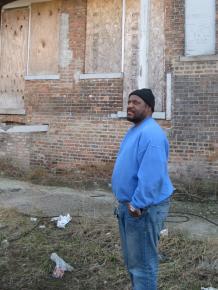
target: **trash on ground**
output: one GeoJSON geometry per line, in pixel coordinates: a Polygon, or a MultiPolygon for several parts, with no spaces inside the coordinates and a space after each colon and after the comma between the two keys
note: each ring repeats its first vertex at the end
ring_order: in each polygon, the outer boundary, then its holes
{"type": "Polygon", "coordinates": [[[46,228],[46,226],[44,225],[39,225],[39,228],[42,229],[46,228]]]}
{"type": "Polygon", "coordinates": [[[72,218],[71,217],[69,213],[65,216],[61,215],[58,217],[54,217],[50,220],[53,221],[57,221],[57,227],[60,228],[65,228],[65,225],[70,222],[72,218]]]}
{"type": "Polygon", "coordinates": [[[0,230],[2,230],[8,227],[8,226],[0,223],[0,230]]]}
{"type": "Polygon", "coordinates": [[[72,271],[74,268],[70,265],[67,263],[55,253],[52,253],[50,257],[52,261],[54,261],[56,264],[55,268],[52,275],[55,278],[62,278],[64,274],[65,271],[72,271]]]}
{"type": "Polygon", "coordinates": [[[29,219],[33,222],[36,222],[37,220],[37,218],[33,217],[32,217],[29,219]]]}
{"type": "Polygon", "coordinates": [[[168,229],[166,228],[162,230],[161,229],[160,235],[163,236],[168,236],[168,229]]]}
{"type": "Polygon", "coordinates": [[[1,243],[2,247],[7,248],[9,245],[9,243],[7,239],[5,239],[1,241],[1,243]]]}

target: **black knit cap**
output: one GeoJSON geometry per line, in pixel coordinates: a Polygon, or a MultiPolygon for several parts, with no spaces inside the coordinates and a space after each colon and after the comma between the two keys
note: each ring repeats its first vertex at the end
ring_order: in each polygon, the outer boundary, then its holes
{"type": "Polygon", "coordinates": [[[155,98],[153,94],[151,89],[143,88],[144,89],[139,89],[134,91],[129,94],[129,98],[131,95],[135,95],[141,98],[145,103],[151,107],[152,111],[153,112],[154,112],[155,102],[155,98]]]}

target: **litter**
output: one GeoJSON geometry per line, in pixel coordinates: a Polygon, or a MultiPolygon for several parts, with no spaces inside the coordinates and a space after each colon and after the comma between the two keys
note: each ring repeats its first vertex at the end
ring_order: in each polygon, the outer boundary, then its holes
{"type": "Polygon", "coordinates": [[[210,287],[208,288],[201,287],[201,290],[218,290],[217,288],[210,287]]]}
{"type": "Polygon", "coordinates": [[[58,217],[54,217],[50,220],[53,221],[57,221],[57,227],[60,228],[65,228],[65,225],[70,222],[72,218],[71,217],[69,213],[65,216],[61,215],[58,217]]]}
{"type": "Polygon", "coordinates": [[[52,253],[50,257],[52,261],[54,261],[56,264],[55,268],[52,275],[55,278],[62,278],[64,274],[65,271],[72,271],[74,268],[70,265],[67,263],[55,253],[52,253]]]}
{"type": "Polygon", "coordinates": [[[46,228],[46,226],[44,225],[39,225],[39,228],[42,229],[46,228]]]}
{"type": "Polygon", "coordinates": [[[32,222],[36,222],[37,220],[37,218],[31,217],[30,219],[32,222]]]}
{"type": "Polygon", "coordinates": [[[2,240],[1,245],[4,247],[2,248],[7,248],[9,245],[9,243],[7,239],[3,239],[5,240],[2,240]]]}
{"type": "Polygon", "coordinates": [[[161,229],[160,235],[163,236],[168,236],[168,229],[166,228],[162,230],[161,229]]]}

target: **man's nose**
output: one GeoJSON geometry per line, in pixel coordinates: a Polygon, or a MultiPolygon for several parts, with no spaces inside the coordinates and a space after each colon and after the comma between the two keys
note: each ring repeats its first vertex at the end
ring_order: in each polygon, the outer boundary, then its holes
{"type": "Polygon", "coordinates": [[[127,106],[127,108],[132,108],[133,107],[133,103],[131,102],[129,102],[127,106]]]}

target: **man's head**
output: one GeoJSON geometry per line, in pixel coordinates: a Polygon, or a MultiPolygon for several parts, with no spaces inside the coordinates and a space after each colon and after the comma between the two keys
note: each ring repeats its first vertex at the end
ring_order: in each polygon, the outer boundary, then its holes
{"type": "Polygon", "coordinates": [[[146,118],[152,115],[153,111],[154,113],[155,100],[154,96],[151,90],[146,88],[144,89],[136,90],[130,93],[129,96],[128,104],[127,109],[127,120],[137,124],[139,123],[146,118]]]}

